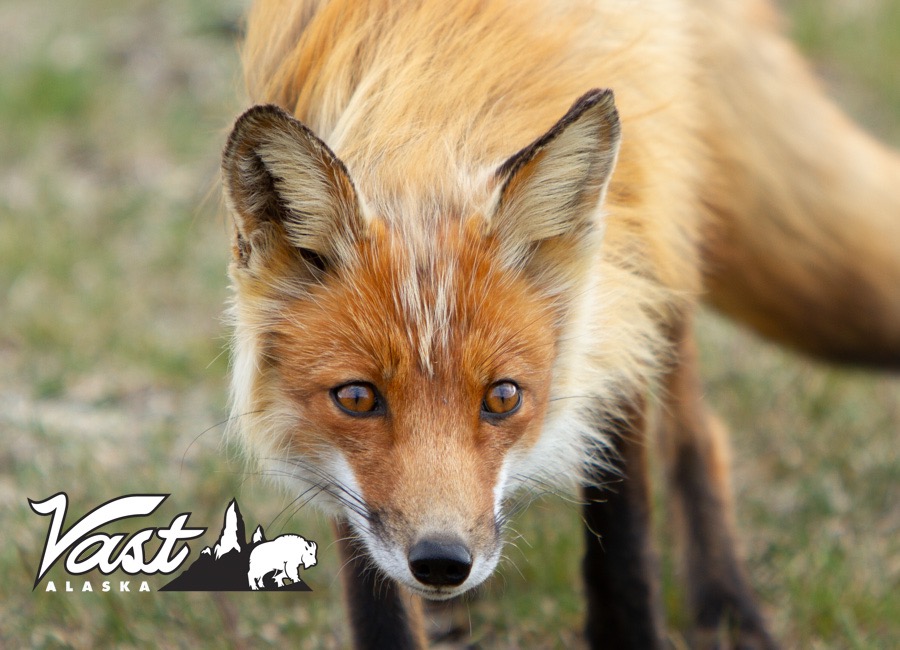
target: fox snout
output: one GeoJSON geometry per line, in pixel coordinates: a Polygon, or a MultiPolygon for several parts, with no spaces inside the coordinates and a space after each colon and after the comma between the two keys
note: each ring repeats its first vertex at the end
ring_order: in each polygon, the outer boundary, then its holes
{"type": "Polygon", "coordinates": [[[411,544],[397,540],[405,536],[401,530],[397,535],[382,535],[376,530],[360,533],[372,558],[383,573],[420,595],[433,600],[448,599],[477,586],[493,573],[500,557],[501,539],[495,528],[489,535],[467,536],[450,532],[413,534],[411,544]]]}
{"type": "Polygon", "coordinates": [[[375,564],[384,574],[422,596],[438,600],[453,597],[478,585],[493,573],[500,556],[501,544],[500,507],[498,483],[502,477],[480,474],[457,456],[452,463],[419,464],[419,471],[406,473],[415,463],[408,464],[397,458],[385,469],[392,472],[390,483],[380,486],[369,481],[367,476],[357,472],[360,493],[367,496],[368,516],[360,516],[359,511],[346,513],[357,536],[362,541],[375,564]]]}

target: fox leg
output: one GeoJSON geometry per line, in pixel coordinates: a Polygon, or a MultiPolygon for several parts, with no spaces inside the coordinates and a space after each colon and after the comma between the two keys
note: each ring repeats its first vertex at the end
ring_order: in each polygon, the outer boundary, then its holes
{"type": "Polygon", "coordinates": [[[348,523],[342,520],[334,524],[343,566],[342,570],[346,603],[348,608],[354,648],[378,650],[385,648],[400,650],[414,650],[425,648],[427,644],[419,599],[405,592],[400,586],[380,573],[369,558],[365,549],[356,539],[348,523]]]}
{"type": "Polygon", "coordinates": [[[663,620],[655,556],[651,544],[649,481],[647,470],[644,406],[631,408],[626,415],[616,422],[612,433],[615,450],[611,471],[598,471],[593,477],[596,484],[583,488],[586,549],[583,568],[587,597],[587,618],[586,635],[590,648],[611,648],[651,650],[664,647],[663,620]]]}
{"type": "Polygon", "coordinates": [[[708,412],[703,402],[694,341],[685,329],[677,342],[678,362],[668,376],[662,420],[662,442],[674,506],[681,524],[690,601],[696,637],[694,647],[710,648],[772,649],[778,647],[767,631],[763,618],[740,562],[736,548],[730,489],[728,453],[724,430],[708,412]]]}

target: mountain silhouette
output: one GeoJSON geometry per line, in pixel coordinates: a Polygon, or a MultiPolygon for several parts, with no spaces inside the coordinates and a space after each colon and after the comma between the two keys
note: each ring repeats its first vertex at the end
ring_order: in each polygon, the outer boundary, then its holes
{"type": "Polygon", "coordinates": [[[240,554],[242,552],[245,538],[245,528],[243,519],[238,506],[236,500],[232,499],[226,510],[223,528],[218,541],[215,545],[213,554],[216,560],[218,560],[229,552],[236,551],[240,554]]]}
{"type": "Polygon", "coordinates": [[[258,525],[253,535],[251,542],[253,544],[257,544],[261,542],[266,541],[262,527],[258,525]]]}
{"type": "MultiPolygon", "coordinates": [[[[254,547],[266,541],[262,526],[257,526],[251,542],[247,543],[244,520],[236,500],[232,499],[225,511],[223,526],[217,542],[211,547],[205,547],[195,561],[177,577],[162,587],[159,591],[250,591],[248,577],[250,554],[254,547]]],[[[266,576],[264,580],[264,589],[282,591],[311,591],[310,587],[301,580],[279,588],[272,577],[266,576]]]]}

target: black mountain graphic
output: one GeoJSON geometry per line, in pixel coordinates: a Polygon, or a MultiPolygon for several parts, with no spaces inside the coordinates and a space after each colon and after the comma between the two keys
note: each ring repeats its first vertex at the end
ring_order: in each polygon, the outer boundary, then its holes
{"type": "MultiPolygon", "coordinates": [[[[223,527],[217,542],[212,548],[207,547],[202,550],[199,558],[177,577],[162,587],[159,591],[251,591],[248,576],[251,550],[266,541],[262,526],[257,526],[250,543],[246,542],[244,521],[237,503],[234,499],[229,504],[225,513],[223,527]]],[[[282,591],[312,591],[302,579],[279,588],[273,578],[275,571],[264,578],[264,589],[282,591]]]]}

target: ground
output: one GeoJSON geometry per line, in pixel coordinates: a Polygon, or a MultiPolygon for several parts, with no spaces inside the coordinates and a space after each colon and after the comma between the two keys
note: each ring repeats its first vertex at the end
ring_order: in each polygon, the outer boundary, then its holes
{"type": "MultiPolygon", "coordinates": [[[[0,330],[0,500],[4,543],[0,552],[0,647],[249,647],[268,644],[315,648],[344,647],[348,641],[339,595],[339,563],[327,522],[306,511],[297,512],[281,494],[247,472],[220,440],[225,416],[226,332],[219,317],[226,298],[227,229],[219,208],[216,174],[219,152],[231,121],[244,105],[237,71],[236,40],[242,2],[213,0],[111,3],[100,0],[6,0],[0,7],[0,330]],[[131,492],[173,493],[152,523],[164,527],[177,512],[192,511],[191,523],[218,533],[223,506],[236,495],[249,522],[262,523],[269,537],[291,531],[319,541],[319,564],[308,573],[312,594],[61,593],[31,592],[47,522],[28,510],[26,498],[42,499],[62,489],[70,495],[70,516],[77,516],[115,496],[131,492]]],[[[732,430],[740,536],[751,574],[778,637],[790,648],[884,648],[900,637],[900,384],[897,380],[819,366],[770,346],[706,313],[700,324],[707,397],[732,430]]],[[[514,525],[519,534],[500,573],[467,607],[473,636],[487,648],[578,646],[582,612],[577,566],[580,549],[577,508],[557,498],[534,504],[514,525]]],[[[784,3],[794,21],[791,29],[837,97],[876,134],[900,146],[900,0],[792,0],[784,3]]],[[[674,647],[684,647],[682,601],[660,495],[659,547],[666,572],[665,592],[674,647]]],[[[57,568],[50,572],[58,584],[67,577],[57,568]]]]}

